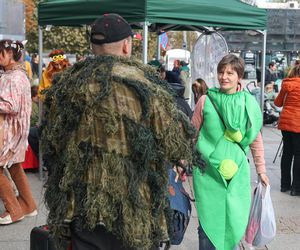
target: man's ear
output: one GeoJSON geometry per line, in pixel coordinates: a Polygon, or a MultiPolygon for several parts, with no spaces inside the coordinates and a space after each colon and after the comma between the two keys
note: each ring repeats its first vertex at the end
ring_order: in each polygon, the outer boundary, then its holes
{"type": "Polygon", "coordinates": [[[122,51],[124,55],[128,55],[130,50],[129,45],[130,47],[130,44],[128,40],[129,39],[124,39],[123,43],[123,47],[122,51]]]}

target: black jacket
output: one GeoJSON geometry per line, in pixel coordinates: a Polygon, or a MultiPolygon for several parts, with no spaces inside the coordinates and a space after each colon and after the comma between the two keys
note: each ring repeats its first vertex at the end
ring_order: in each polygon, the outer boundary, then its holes
{"type": "Polygon", "coordinates": [[[190,107],[184,98],[184,94],[185,88],[182,84],[178,83],[169,83],[170,86],[173,90],[175,94],[175,99],[178,109],[179,109],[191,119],[193,114],[193,113],[190,107]]]}

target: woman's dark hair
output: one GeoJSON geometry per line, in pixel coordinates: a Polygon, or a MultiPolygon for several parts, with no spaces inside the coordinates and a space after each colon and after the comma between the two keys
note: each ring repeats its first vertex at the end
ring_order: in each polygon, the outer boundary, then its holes
{"type": "Polygon", "coordinates": [[[230,65],[234,71],[235,70],[237,73],[239,78],[243,78],[245,65],[244,61],[241,57],[237,57],[237,56],[232,54],[228,54],[222,58],[217,67],[217,71],[218,73],[222,72],[225,68],[226,66],[230,65]]]}
{"type": "Polygon", "coordinates": [[[32,61],[33,60],[38,57],[38,54],[37,53],[33,53],[31,57],[32,61]]]}
{"type": "Polygon", "coordinates": [[[24,45],[19,41],[15,41],[8,39],[2,39],[4,40],[0,40],[0,52],[4,57],[4,50],[7,52],[12,51],[13,53],[13,58],[16,62],[20,60],[22,56],[22,50],[24,49],[24,45]]]}
{"type": "Polygon", "coordinates": [[[269,68],[275,66],[275,62],[270,62],[268,65],[269,68]]]}
{"type": "Polygon", "coordinates": [[[208,87],[205,81],[201,78],[197,78],[193,84],[192,85],[192,91],[194,95],[194,100],[195,104],[196,104],[201,96],[206,94],[208,89],[208,87]]]}

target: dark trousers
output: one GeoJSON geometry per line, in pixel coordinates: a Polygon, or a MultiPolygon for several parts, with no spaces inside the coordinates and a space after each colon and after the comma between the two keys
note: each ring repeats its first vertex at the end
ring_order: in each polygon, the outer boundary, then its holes
{"type": "Polygon", "coordinates": [[[200,223],[199,224],[198,230],[199,244],[199,250],[216,250],[216,249],[207,236],[204,231],[200,223]]]}
{"type": "MultiPolygon", "coordinates": [[[[216,250],[216,249],[212,243],[207,236],[202,227],[200,223],[199,224],[198,230],[199,244],[199,250],[216,250]]],[[[238,250],[240,249],[239,245],[238,245],[232,250],[238,250]]]]}
{"type": "Polygon", "coordinates": [[[79,231],[76,228],[75,223],[71,222],[71,234],[72,250],[127,250],[131,250],[130,248],[126,248],[118,238],[114,235],[106,230],[106,228],[102,225],[97,225],[95,229],[92,231],[85,230],[79,231]]]}
{"type": "Polygon", "coordinates": [[[281,188],[288,188],[292,186],[293,190],[300,191],[300,133],[296,133],[287,131],[282,131],[283,141],[283,152],[281,160],[281,188]],[[294,160],[292,174],[293,178],[292,183],[292,185],[291,184],[291,165],[293,160],[294,160]]]}
{"type": "MultiPolygon", "coordinates": [[[[72,250],[133,250],[133,248],[125,247],[121,240],[119,240],[116,236],[109,232],[107,230],[104,225],[97,225],[93,231],[83,230],[78,230],[76,224],[81,223],[75,220],[71,224],[71,236],[72,250]]],[[[150,250],[159,250],[159,247],[153,246],[150,250]]]]}
{"type": "Polygon", "coordinates": [[[39,153],[39,144],[38,131],[38,127],[31,127],[29,132],[28,139],[29,144],[31,148],[35,154],[38,159],[39,155],[38,157],[39,153]]]}

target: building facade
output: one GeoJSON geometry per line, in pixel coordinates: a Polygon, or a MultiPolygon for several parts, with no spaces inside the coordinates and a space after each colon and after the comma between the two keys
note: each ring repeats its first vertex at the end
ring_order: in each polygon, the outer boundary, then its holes
{"type": "Polygon", "coordinates": [[[25,8],[23,2],[18,0],[0,0],[0,40],[2,39],[9,38],[15,40],[24,40],[25,38],[25,8]]]}

